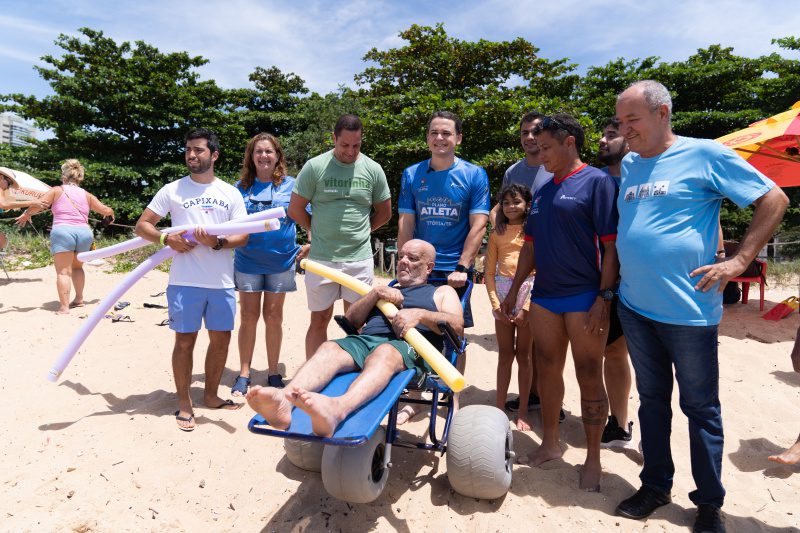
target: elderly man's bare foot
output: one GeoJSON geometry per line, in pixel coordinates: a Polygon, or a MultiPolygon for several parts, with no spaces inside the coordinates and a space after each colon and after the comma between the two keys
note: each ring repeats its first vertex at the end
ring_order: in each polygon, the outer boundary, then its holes
{"type": "Polygon", "coordinates": [[[272,387],[264,387],[256,385],[250,388],[246,395],[247,403],[272,426],[282,430],[287,429],[291,423],[291,415],[292,405],[287,398],[283,389],[279,389],[272,387]]]}
{"type": "Polygon", "coordinates": [[[537,450],[523,459],[518,460],[520,464],[525,464],[532,467],[540,466],[542,464],[549,461],[561,458],[564,453],[558,445],[553,447],[542,444],[537,450]]]}
{"type": "Polygon", "coordinates": [[[68,315],[70,314],[70,310],[69,307],[61,307],[54,313],[61,315],[68,315]]]}
{"type": "Polygon", "coordinates": [[[298,387],[294,387],[291,395],[294,405],[308,414],[312,422],[312,430],[317,436],[328,437],[332,436],[338,425],[345,417],[340,411],[337,405],[337,399],[324,396],[318,393],[308,391],[298,387]]]}
{"type": "Polygon", "coordinates": [[[589,492],[600,492],[600,481],[602,473],[602,469],[600,463],[591,462],[587,461],[581,468],[579,486],[583,490],[589,492]]]}
{"type": "Polygon", "coordinates": [[[800,464],[800,439],[799,439],[791,448],[779,454],[770,456],[769,455],[768,460],[781,464],[792,465],[800,464]]]}

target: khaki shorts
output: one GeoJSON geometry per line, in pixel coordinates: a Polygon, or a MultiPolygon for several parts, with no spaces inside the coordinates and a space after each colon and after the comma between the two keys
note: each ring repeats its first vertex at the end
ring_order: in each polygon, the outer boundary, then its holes
{"type": "MultiPolygon", "coordinates": [[[[356,301],[360,298],[359,294],[336,283],[311,272],[306,271],[305,276],[305,281],[308,305],[309,310],[313,312],[326,310],[334,304],[336,300],[341,299],[351,303],[356,301]]],[[[336,262],[316,260],[320,264],[333,268],[371,285],[374,277],[374,265],[372,257],[361,261],[351,262],[336,262]]]]}

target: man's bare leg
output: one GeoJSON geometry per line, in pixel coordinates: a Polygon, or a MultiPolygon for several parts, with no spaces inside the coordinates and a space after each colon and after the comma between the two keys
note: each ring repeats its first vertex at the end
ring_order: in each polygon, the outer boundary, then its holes
{"type": "Polygon", "coordinates": [[[610,413],[616,418],[620,426],[627,431],[628,423],[628,403],[631,387],[631,371],[625,337],[621,337],[606,347],[603,364],[603,371],[610,409],[610,413]]]}
{"type": "Polygon", "coordinates": [[[608,401],[603,382],[603,353],[607,332],[602,335],[593,334],[586,331],[587,313],[565,313],[565,319],[575,366],[577,379],[581,394],[581,403],[582,419],[587,441],[587,457],[580,475],[580,488],[589,491],[599,491],[602,471],[600,459],[600,443],[608,411],[608,401]]]}
{"type": "MultiPolygon", "coordinates": [[[[175,382],[178,399],[178,415],[186,419],[194,415],[193,410],[192,401],[190,395],[190,388],[192,372],[193,356],[193,351],[197,336],[197,332],[185,333],[176,333],[172,356],[173,377],[175,382]]],[[[190,428],[194,426],[194,422],[178,420],[177,424],[184,428],[190,428]]]]}
{"type": "Polygon", "coordinates": [[[531,303],[531,319],[535,325],[534,332],[536,352],[535,356],[538,375],[538,386],[541,403],[541,415],[543,431],[542,443],[536,451],[529,457],[528,464],[532,466],[538,466],[548,461],[560,458],[563,454],[559,440],[559,415],[564,395],[563,373],[568,342],[567,331],[562,315],[553,313],[541,306],[531,303]]]}
{"type": "Polygon", "coordinates": [[[310,321],[305,340],[306,358],[308,360],[315,354],[317,350],[327,339],[327,328],[333,315],[333,304],[330,307],[322,311],[312,311],[310,321]]]}
{"type": "Polygon", "coordinates": [[[292,406],[291,395],[295,387],[314,392],[320,390],[332,380],[337,374],[354,370],[357,368],[351,356],[336,343],[328,341],[321,345],[316,354],[301,367],[291,382],[291,386],[284,389],[270,387],[252,386],[246,396],[248,404],[272,426],[278,429],[287,429],[291,422],[291,412],[292,406]]]}
{"type": "Polygon", "coordinates": [[[226,363],[231,335],[231,331],[220,331],[208,330],[209,344],[207,350],[205,362],[205,377],[204,404],[208,407],[229,410],[235,410],[241,408],[242,404],[231,403],[219,397],[218,390],[220,382],[226,363]]]}
{"type": "Polygon", "coordinates": [[[312,428],[315,434],[325,437],[332,436],[339,424],[353,411],[380,393],[386,386],[394,375],[405,368],[402,357],[396,349],[387,343],[378,347],[366,359],[364,369],[343,395],[338,397],[327,397],[295,385],[295,379],[291,385],[291,400],[295,406],[308,413],[312,421],[312,428]]]}
{"type": "Polygon", "coordinates": [[[788,465],[793,465],[800,464],[800,436],[798,436],[797,440],[793,446],[780,454],[774,455],[768,457],[769,460],[775,462],[788,465]]]}

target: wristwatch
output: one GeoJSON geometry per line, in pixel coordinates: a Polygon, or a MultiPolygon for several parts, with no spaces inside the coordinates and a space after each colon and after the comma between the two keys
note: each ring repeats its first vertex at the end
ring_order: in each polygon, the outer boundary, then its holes
{"type": "Polygon", "coordinates": [[[457,264],[457,265],[454,270],[456,272],[462,273],[466,273],[468,268],[461,264],[457,264]]]}
{"type": "Polygon", "coordinates": [[[603,289],[605,290],[600,290],[598,294],[605,302],[609,302],[613,301],[615,296],[615,292],[611,289],[603,289]]]}
{"type": "Polygon", "coordinates": [[[227,243],[227,239],[223,237],[217,237],[217,243],[211,248],[216,251],[221,250],[226,243],[227,243]]]}

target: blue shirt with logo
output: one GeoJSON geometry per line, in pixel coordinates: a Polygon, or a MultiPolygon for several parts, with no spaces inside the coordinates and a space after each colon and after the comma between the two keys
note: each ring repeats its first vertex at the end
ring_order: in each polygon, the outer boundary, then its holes
{"type": "Polygon", "coordinates": [[[430,160],[423,161],[404,169],[401,181],[401,189],[398,207],[399,214],[415,214],[415,225],[413,237],[427,241],[435,247],[437,252],[435,269],[448,272],[453,271],[457,265],[470,229],[469,218],[471,214],[489,214],[490,202],[488,177],[484,169],[457,157],[454,164],[446,170],[436,171],[430,168],[430,160]]]}
{"type": "MultiPolygon", "coordinates": [[[[292,268],[297,254],[300,248],[296,242],[296,223],[288,216],[281,219],[280,229],[251,234],[246,246],[235,248],[234,269],[242,273],[258,275],[282,273],[292,268]]],[[[251,188],[243,189],[240,182],[235,185],[242,194],[248,214],[255,213],[277,207],[289,208],[288,207],[295,180],[292,176],[286,176],[276,188],[272,182],[261,182],[256,179],[251,188]]]]}
{"type": "Polygon", "coordinates": [[[609,175],[594,167],[586,165],[561,180],[553,179],[545,183],[535,194],[525,228],[525,239],[533,242],[536,267],[536,274],[532,294],[534,298],[560,298],[599,290],[602,259],[604,251],[601,243],[615,241],[617,232],[616,185],[609,175]]]}
{"type": "Polygon", "coordinates": [[[722,316],[722,296],[716,285],[705,293],[694,289],[701,276],[690,277],[689,273],[701,266],[713,263],[718,244],[718,222],[722,198],[727,197],[742,208],[768,192],[775,184],[732,151],[715,141],[680,137],[676,141],[664,152],[652,158],[645,158],[630,152],[622,161],[622,178],[618,204],[620,216],[617,247],[621,266],[620,300],[627,306],[638,313],[655,321],[678,325],[703,326],[718,324],[722,316]]]}

